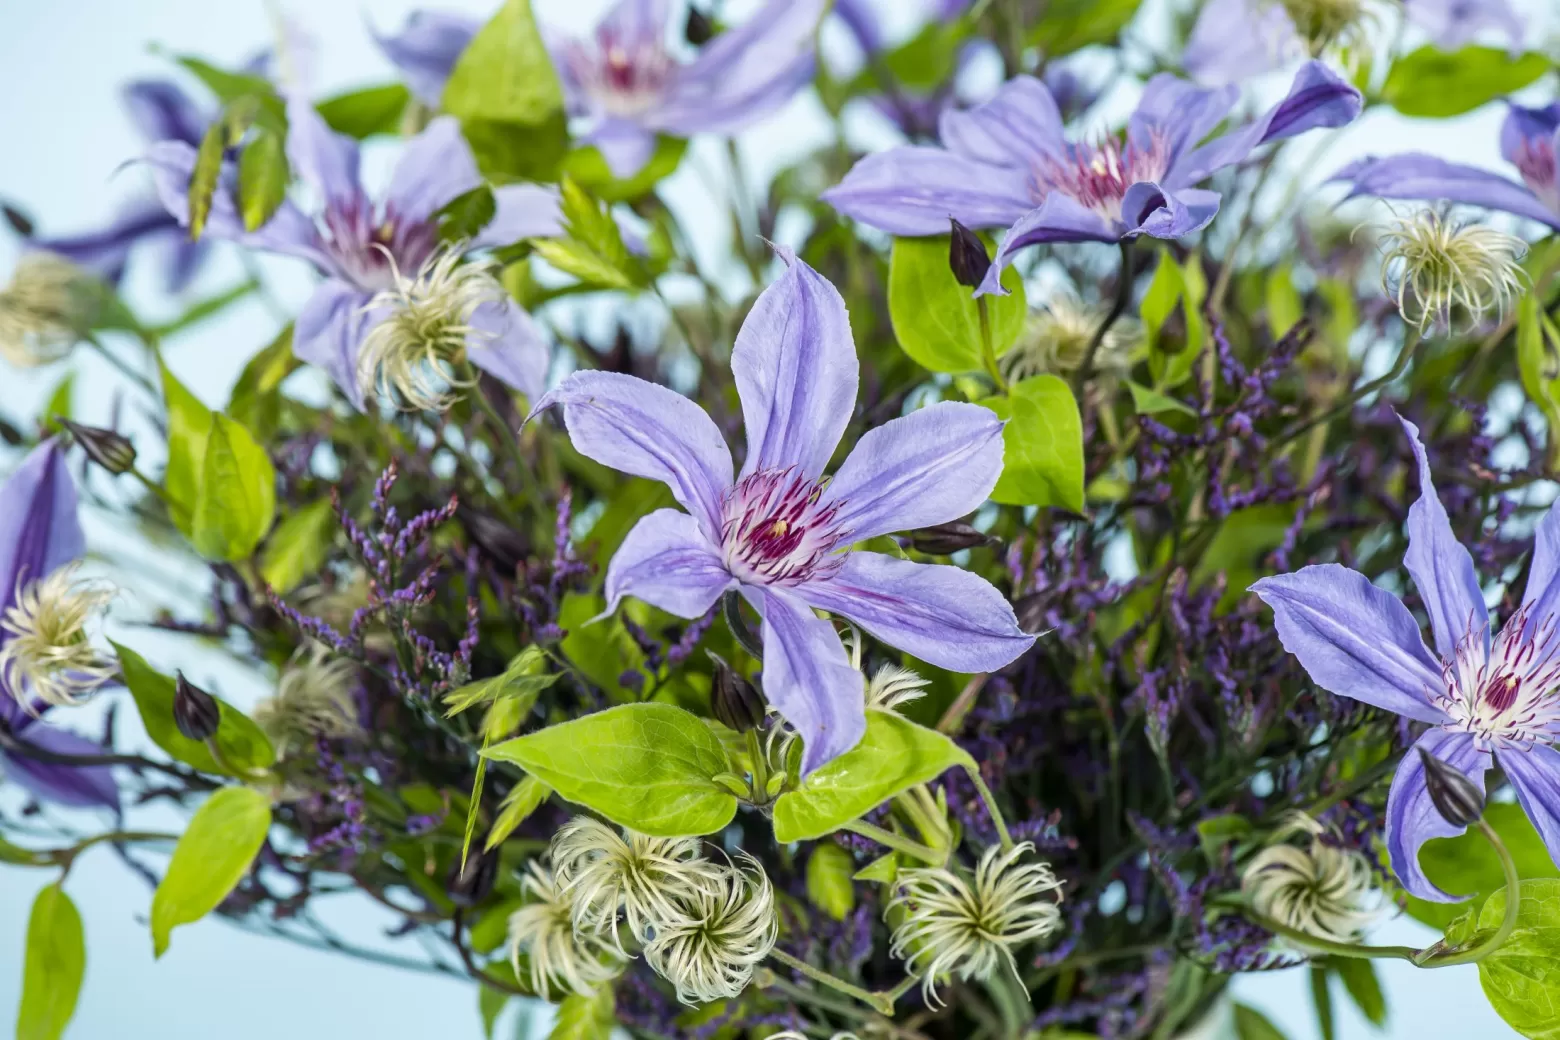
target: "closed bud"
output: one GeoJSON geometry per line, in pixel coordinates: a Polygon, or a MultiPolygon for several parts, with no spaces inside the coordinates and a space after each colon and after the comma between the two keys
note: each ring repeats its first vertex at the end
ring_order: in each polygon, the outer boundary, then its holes
{"type": "Polygon", "coordinates": [[[995,544],[998,539],[979,531],[968,524],[960,522],[951,522],[911,531],[908,536],[911,546],[921,552],[933,555],[947,555],[966,549],[995,544]]]}
{"type": "Polygon", "coordinates": [[[959,284],[972,288],[979,287],[992,264],[984,244],[974,232],[954,219],[950,218],[951,230],[949,260],[950,268],[959,284]]]}
{"type": "Polygon", "coordinates": [[[715,672],[712,696],[712,709],[716,718],[729,728],[738,732],[745,732],[762,726],[767,712],[762,697],[752,683],[733,669],[724,661],[712,654],[715,665],[715,672]]]}
{"type": "Polygon", "coordinates": [[[690,6],[684,28],[684,36],[688,43],[694,46],[701,46],[710,40],[715,34],[715,28],[709,17],[695,7],[690,6]]]}
{"type": "Polygon", "coordinates": [[[447,894],[456,906],[468,908],[479,904],[492,892],[496,879],[500,860],[496,851],[465,857],[464,865],[458,858],[453,864],[446,882],[447,894]]]}
{"type": "Polygon", "coordinates": [[[66,418],[57,416],[56,420],[82,448],[89,459],[113,475],[120,475],[133,470],[137,455],[134,446],[127,438],[115,431],[76,423],[66,418]]]}
{"type": "Polygon", "coordinates": [[[213,737],[218,729],[220,718],[220,707],[211,695],[188,681],[182,673],[177,673],[173,710],[174,721],[179,732],[187,739],[202,743],[213,737]]]}
{"type": "Polygon", "coordinates": [[[1455,767],[1431,754],[1421,747],[1419,751],[1423,763],[1426,788],[1431,802],[1446,821],[1457,828],[1465,828],[1479,821],[1483,817],[1485,806],[1485,795],[1476,783],[1455,767]]]}

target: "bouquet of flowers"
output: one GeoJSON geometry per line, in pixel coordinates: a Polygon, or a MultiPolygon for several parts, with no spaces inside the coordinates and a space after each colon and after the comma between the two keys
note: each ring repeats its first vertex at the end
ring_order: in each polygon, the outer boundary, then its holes
{"type": "Polygon", "coordinates": [[[1327,1036],[1334,980],[1376,1022],[1387,1012],[1372,959],[1477,971],[1495,1011],[1526,1037],[1551,1037],[1560,974],[1560,511],[1549,506],[1560,450],[1560,116],[1554,62],[1504,0],[982,0],[931,4],[910,36],[891,38],[866,0],[767,0],[740,8],[619,0],[585,39],[540,25],[527,0],[506,0],[485,19],[428,11],[377,37],[395,80],[322,98],[309,68],[323,48],[292,24],[242,69],[184,56],[125,94],[148,142],[130,164],[154,188],[101,230],[52,236],[6,205],[23,250],[0,300],[0,359],[61,370],[63,390],[35,414],[5,406],[9,469],[0,502],[0,858],[40,876],[26,941],[18,1038],[55,1040],[68,1030],[92,933],[71,902],[73,862],[112,850],[145,879],[154,951],[206,915],[348,956],[387,957],[319,920],[316,900],[355,890],[396,915],[400,965],[466,977],[489,1024],[517,997],[558,1004],[555,1038],[1174,1038],[1228,1013],[1243,1040],[1285,1035],[1226,991],[1236,974],[1308,965],[1327,1036]],[[188,289],[208,250],[280,254],[319,276],[307,301],[230,347],[250,357],[225,401],[203,399],[181,382],[177,338],[240,299],[270,296],[265,270],[215,295],[188,289]],[[1504,173],[1411,152],[1328,164],[1325,147],[1369,107],[1440,120],[1502,104],[1504,173]],[[805,93],[826,133],[796,162],[759,184],[732,139],[805,93]],[[138,581],[82,535],[90,511],[210,576],[197,599],[138,581]],[[117,291],[156,240],[184,315],[153,325],[117,291]],[[215,647],[274,690],[246,711],[184,673],[215,647]],[[111,370],[124,408],[89,415],[70,408],[69,372],[111,370]],[[1427,948],[1372,945],[1372,924],[1402,911],[1445,932],[1427,948]],[[365,188],[359,143],[397,155],[382,192],[365,188]],[[703,177],[701,214],[674,205],[667,185],[703,177]],[[724,255],[697,247],[690,226],[725,222],[724,255]],[[110,702],[101,732],[84,733],[86,700],[110,702]]]}

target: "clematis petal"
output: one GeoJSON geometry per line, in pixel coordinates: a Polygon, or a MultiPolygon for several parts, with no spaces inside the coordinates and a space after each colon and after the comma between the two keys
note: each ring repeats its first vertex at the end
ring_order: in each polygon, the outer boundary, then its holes
{"type": "Polygon", "coordinates": [[[1048,193],[1042,205],[1023,215],[1008,231],[976,295],[990,294],[1007,295],[1008,291],[1000,285],[1001,275],[1019,250],[1031,245],[1058,242],[1117,242],[1122,233],[1099,214],[1085,207],[1073,198],[1058,191],[1048,193]]]}
{"type": "Polygon", "coordinates": [[[671,9],[670,0],[618,0],[601,18],[597,28],[598,35],[612,40],[627,50],[638,44],[660,43],[667,26],[671,9]]]}
{"type": "Polygon", "coordinates": [[[1430,839],[1457,836],[1466,830],[1447,822],[1430,800],[1424,777],[1424,766],[1419,753],[1421,748],[1466,774],[1483,790],[1485,774],[1491,766],[1491,756],[1479,750],[1470,734],[1432,728],[1403,756],[1389,791],[1385,835],[1391,866],[1400,883],[1414,896],[1433,902],[1458,902],[1468,897],[1450,895],[1431,883],[1420,867],[1418,857],[1421,846],[1430,839]]]}
{"type": "Polygon", "coordinates": [[[819,196],[844,215],[898,236],[921,236],[947,234],[950,216],[971,228],[1005,227],[1024,217],[1034,206],[1028,171],[988,165],[935,147],[903,146],[872,154],[859,160],[840,183],[819,196]]]}
{"type": "Polygon", "coordinates": [[[0,618],[14,602],[17,586],[45,577],[59,567],[84,555],[86,542],[79,522],[77,490],[66,464],[66,452],[57,439],[49,438],[33,449],[0,487],[0,501],[6,504],[0,511],[0,618]]]}
{"type": "Polygon", "coordinates": [[[287,103],[288,128],[286,142],[286,153],[291,169],[301,181],[320,196],[328,211],[343,214],[366,214],[370,204],[360,183],[359,152],[356,141],[331,129],[315,107],[305,97],[293,96],[287,103]]]}
{"type": "Polygon", "coordinates": [[[1554,102],[1549,105],[1535,108],[1509,103],[1506,117],[1503,121],[1500,133],[1500,147],[1503,158],[1512,165],[1520,165],[1525,157],[1535,151],[1549,146],[1560,127],[1560,102],[1554,102]]]}
{"type": "Polygon", "coordinates": [[[143,241],[162,239],[188,240],[177,219],[155,198],[141,196],[127,203],[109,224],[95,231],[74,235],[30,238],[26,242],[27,248],[45,251],[61,256],[110,284],[117,284],[122,277],[132,249],[143,241]]]}
{"type": "Polygon", "coordinates": [[[731,367],[743,412],[749,446],[742,474],[794,466],[810,479],[821,476],[845,429],[855,405],[859,368],[845,304],[835,287],[787,250],[779,251],[788,269],[759,295],[737,335],[731,356],[731,367]]]}
{"type": "Polygon", "coordinates": [[[300,359],[324,369],[356,409],[364,411],[365,397],[357,376],[358,355],[366,330],[378,321],[378,316],[367,311],[370,295],[344,282],[330,279],[319,286],[304,305],[295,321],[293,343],[294,354],[300,359]]]}
{"type": "Polygon", "coordinates": [[[1369,158],[1350,164],[1332,178],[1351,183],[1350,198],[1363,195],[1383,198],[1454,202],[1506,212],[1560,229],[1560,214],[1547,207],[1529,188],[1487,170],[1455,163],[1420,153],[1406,153],[1384,158],[1369,158]]]}
{"type": "Polygon", "coordinates": [[[857,745],[865,732],[865,684],[862,674],[852,667],[833,625],[814,615],[805,602],[791,592],[773,586],[762,589],[744,587],[743,594],[763,616],[762,640],[764,652],[762,686],[766,698],[801,736],[804,743],[802,770],[806,775],[857,745]]]}
{"type": "Polygon", "coordinates": [[[620,373],[575,372],[533,405],[530,419],[553,404],[563,404],[566,427],[574,447],[589,458],[616,470],[665,482],[679,503],[693,514],[712,543],[720,539],[722,498],[733,481],[733,460],[719,430],[701,406],[665,387],[620,373]]]}
{"type": "Polygon", "coordinates": [[[1250,587],[1274,612],[1277,630],[1285,650],[1294,655],[1317,685],[1338,696],[1348,697],[1418,721],[1442,724],[1450,720],[1429,698],[1443,687],[1439,665],[1424,646],[1417,623],[1407,609],[1390,593],[1371,584],[1364,575],[1334,563],[1305,567],[1293,573],[1261,579],[1250,587]]]}
{"type": "Polygon", "coordinates": [[[1560,500],[1556,500],[1536,528],[1534,545],[1522,607],[1529,610],[1530,619],[1536,625],[1543,625],[1551,616],[1560,624],[1560,500]]]}
{"type": "Polygon", "coordinates": [[[828,5],[827,0],[769,0],[745,21],[720,34],[703,47],[697,57],[677,71],[658,109],[651,113],[649,125],[684,136],[697,132],[729,133],[750,124],[779,108],[814,78],[814,38],[828,5]]]}
{"type": "Polygon", "coordinates": [[[823,493],[821,504],[841,503],[836,519],[851,541],[948,522],[971,512],[985,500],[1003,471],[1003,423],[987,408],[968,403],[940,402],[892,420],[862,435],[823,493]]]}
{"type": "Polygon", "coordinates": [[[581,140],[582,144],[594,145],[600,152],[613,176],[620,179],[628,179],[639,173],[649,161],[654,152],[656,142],[654,132],[626,119],[606,118],[598,122],[581,140]]]}
{"type": "Polygon", "coordinates": [[[551,362],[550,346],[540,328],[514,300],[507,298],[502,301],[481,304],[473,313],[469,323],[476,333],[467,337],[467,355],[472,364],[534,401],[543,395],[551,362]]]}
{"type": "Polygon", "coordinates": [[[850,551],[839,571],[830,578],[797,585],[795,593],[810,605],[850,619],[878,639],[934,665],[958,672],[994,671],[1013,661],[1032,645],[1036,637],[1020,630],[1012,605],[985,578],[956,566],[917,563],[873,552],[850,551]]]}
{"type": "Polygon", "coordinates": [[[1520,804],[1543,840],[1553,862],[1560,867],[1560,751],[1546,745],[1536,744],[1524,750],[1500,749],[1495,752],[1495,758],[1515,790],[1520,804]]]}
{"type": "Polygon", "coordinates": [[[169,80],[147,79],[130,82],[123,90],[122,98],[132,121],[143,138],[150,143],[168,140],[180,141],[197,147],[211,119],[211,114],[201,109],[180,86],[169,80]]]}
{"type": "Polygon", "coordinates": [[[389,36],[370,31],[384,54],[397,68],[410,91],[420,101],[434,110],[440,107],[444,88],[456,62],[483,24],[479,18],[448,11],[416,10],[409,14],[400,32],[389,36]]]}
{"type": "MultiPolygon", "coordinates": [[[[110,766],[70,766],[27,755],[22,751],[0,753],[0,768],[10,780],[25,788],[41,801],[76,808],[105,808],[118,812],[120,807],[119,793],[110,766]]],[[[78,756],[101,755],[107,750],[96,742],[63,729],[45,724],[32,724],[17,738],[19,742],[49,754],[78,756]]]]}
{"type": "Polygon", "coordinates": [[[1176,239],[1195,232],[1207,226],[1217,214],[1221,198],[1217,192],[1194,188],[1185,188],[1172,192],[1157,184],[1139,183],[1131,186],[1123,198],[1122,207],[1124,218],[1135,224],[1128,233],[1146,234],[1163,239],[1176,239]]]}
{"type": "Polygon", "coordinates": [[[386,216],[393,224],[424,223],[453,199],[478,187],[483,182],[472,153],[454,116],[442,116],[434,119],[418,134],[406,143],[393,173],[385,198],[386,216]]]}
{"type": "Polygon", "coordinates": [[[1164,152],[1171,167],[1225,119],[1239,97],[1239,91],[1233,86],[1204,88],[1168,73],[1159,73],[1149,80],[1133,114],[1129,117],[1127,131],[1129,141],[1137,147],[1146,150],[1158,149],[1164,152]]]}
{"type": "Polygon", "coordinates": [[[1182,57],[1183,67],[1196,82],[1213,87],[1237,84],[1284,64],[1292,57],[1304,53],[1304,44],[1295,29],[1293,21],[1281,5],[1261,3],[1257,0],[1210,0],[1202,8],[1188,38],[1182,57]]]}
{"type": "Polygon", "coordinates": [[[514,184],[494,188],[495,216],[471,243],[475,248],[508,246],[526,238],[560,236],[564,231],[558,192],[555,187],[530,184],[514,184]]]}
{"type": "Polygon", "coordinates": [[[1520,49],[1524,28],[1522,20],[1506,0],[1404,0],[1403,6],[1409,20],[1422,27],[1440,49],[1454,51],[1472,42],[1477,34],[1486,27],[1497,29],[1507,35],[1514,56],[1520,49]]]}
{"type": "Polygon", "coordinates": [[[1412,444],[1418,464],[1421,494],[1408,513],[1409,546],[1403,561],[1426,604],[1438,654],[1444,659],[1451,659],[1459,641],[1469,632],[1483,631],[1488,646],[1489,616],[1471,556],[1452,532],[1447,514],[1435,490],[1427,457],[1415,424],[1399,418],[1412,444]]]}
{"type": "Polygon", "coordinates": [[[1068,148],[1061,115],[1050,89],[1043,82],[1030,76],[1020,74],[1003,84],[992,99],[969,110],[946,110],[938,120],[939,138],[943,146],[954,153],[983,164],[1018,168],[1028,172],[1037,160],[1066,156],[1068,148]]]}
{"type": "Polygon", "coordinates": [[[694,517],[675,509],[659,509],[641,518],[629,533],[609,564],[604,589],[608,601],[606,613],[614,612],[623,596],[632,596],[684,619],[701,618],[723,593],[737,584],[694,517]]]}

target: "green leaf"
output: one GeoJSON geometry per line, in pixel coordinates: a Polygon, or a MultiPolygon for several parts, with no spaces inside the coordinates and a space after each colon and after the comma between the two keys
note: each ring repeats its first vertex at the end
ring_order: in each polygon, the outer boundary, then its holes
{"type": "Polygon", "coordinates": [[[657,140],[655,149],[646,165],[631,177],[621,180],[614,176],[597,147],[591,146],[576,149],[568,154],[561,171],[597,198],[609,203],[635,200],[649,194],[654,186],[677,169],[687,149],[686,139],[660,135],[657,140]]]}
{"type": "MultiPolygon", "coordinates": [[[[929,371],[955,373],[982,371],[984,364],[977,303],[970,288],[958,284],[949,265],[949,235],[933,237],[895,239],[891,256],[888,291],[890,316],[899,345],[910,358],[929,371]]],[[[1010,348],[1021,333],[1028,312],[1022,281],[1011,267],[1002,277],[1010,296],[986,296],[994,353],[999,356],[1010,348]]]]}
{"type": "Polygon", "coordinates": [[[1403,115],[1420,117],[1441,118],[1465,113],[1532,83],[1554,66],[1542,53],[1530,52],[1513,59],[1505,48],[1472,45],[1451,53],[1426,45],[1396,60],[1391,67],[1382,90],[1382,98],[1403,115]]]}
{"type": "Polygon", "coordinates": [[[722,829],[735,815],[738,800],[710,778],[727,770],[726,756],[718,739],[696,715],[665,703],[641,703],[620,706],[547,728],[494,746],[483,753],[488,757],[515,763],[568,800],[587,806],[616,823],[651,836],[670,837],[705,835],[722,829]]]}
{"type": "MultiPolygon", "coordinates": [[[[1536,294],[1528,293],[1522,296],[1518,303],[1517,357],[1520,380],[1527,395],[1542,412],[1551,431],[1560,428],[1560,334],[1541,308],[1536,294]]],[[[1555,435],[1550,433],[1552,449],[1555,435]]]]}
{"type": "MultiPolygon", "coordinates": [[[[1514,1029],[1531,1040],[1555,1040],[1560,1037],[1560,880],[1534,880],[1521,882],[1517,927],[1506,943],[1478,963],[1482,988],[1497,1013],[1514,1029]]],[[[1508,894],[1504,888],[1492,894],[1478,914],[1479,929],[1494,929],[1502,923],[1508,894]]]]}
{"type": "Polygon", "coordinates": [[[865,735],[857,746],[811,773],[796,789],[781,795],[775,802],[773,820],[775,839],[781,843],[821,838],[835,831],[908,788],[932,780],[954,765],[974,765],[967,753],[945,735],[889,713],[868,710],[865,735]]]}
{"type": "Polygon", "coordinates": [[[268,221],[285,198],[290,173],[281,136],[261,128],[241,153],[238,171],[238,185],[239,207],[246,230],[255,231],[268,221]]]}
{"type": "Polygon", "coordinates": [[[1196,829],[1200,845],[1206,856],[1211,860],[1217,852],[1224,844],[1252,833],[1252,825],[1248,819],[1237,813],[1227,813],[1199,821],[1196,825],[1196,829]]]}
{"type": "Polygon", "coordinates": [[[490,851],[503,843],[552,793],[548,786],[533,776],[527,775],[512,789],[501,804],[499,813],[490,830],[484,847],[484,851],[490,851]]]}
{"type": "Polygon", "coordinates": [[[519,179],[551,180],[569,145],[562,87],[527,0],[507,0],[494,17],[479,31],[457,60],[443,93],[443,110],[458,118],[483,174],[498,184],[519,179]]]}
{"type": "Polygon", "coordinates": [[[408,89],[400,82],[343,93],[319,103],[316,107],[330,128],[359,140],[378,134],[394,134],[400,132],[402,116],[411,97],[408,89]]]}
{"type": "Polygon", "coordinates": [[[496,1023],[509,1001],[511,995],[492,986],[481,985],[477,986],[479,997],[479,1014],[482,1020],[484,1036],[491,1040],[496,1023]]]}
{"type": "Polygon", "coordinates": [[[1265,284],[1265,304],[1269,330],[1275,336],[1282,336],[1300,321],[1304,313],[1303,302],[1293,282],[1293,268],[1287,261],[1275,268],[1268,277],[1265,284]]]}
{"type": "Polygon", "coordinates": [[[1250,1006],[1237,1003],[1234,1007],[1235,1028],[1238,1040],[1287,1040],[1284,1034],[1263,1014],[1250,1006]]]}
{"type": "Polygon", "coordinates": [[[1084,507],[1084,466],[1081,419],[1076,401],[1068,384],[1053,374],[1040,374],[1010,386],[1008,397],[992,397],[978,402],[1008,421],[1004,429],[1004,471],[992,493],[991,500],[1005,504],[1057,506],[1081,514],[1084,507]]]}
{"type": "Polygon", "coordinates": [[[475,706],[494,703],[501,699],[516,699],[525,701],[522,714],[529,711],[540,692],[554,684],[560,676],[556,674],[542,674],[546,664],[545,654],[538,647],[529,647],[514,658],[500,675],[469,683],[445,694],[446,717],[453,717],[475,706]]]}
{"type": "Polygon", "coordinates": [[[453,198],[435,213],[440,242],[449,243],[465,242],[476,237],[479,232],[491,222],[496,213],[496,200],[491,187],[484,182],[476,187],[453,198]]]}
{"type": "Polygon", "coordinates": [[[1155,414],[1167,411],[1174,411],[1193,416],[1197,414],[1195,410],[1180,400],[1168,396],[1129,379],[1128,386],[1136,413],[1142,415],[1155,414]]]}
{"type": "Polygon", "coordinates": [[[54,420],[58,417],[69,419],[73,417],[73,392],[75,375],[74,371],[68,371],[55,387],[39,417],[39,424],[49,430],[58,430],[58,423],[54,420]]]}
{"type": "Polygon", "coordinates": [[[1330,968],[1340,976],[1350,997],[1367,1021],[1378,1027],[1384,1026],[1387,1020],[1388,1012],[1386,1000],[1372,962],[1365,958],[1335,957],[1330,960],[1330,968]]]}
{"type": "Polygon", "coordinates": [[[86,955],[82,923],[78,911],[58,882],[41,889],[33,904],[27,929],[21,995],[17,1018],[16,1040],[59,1040],[74,1014],[84,973],[86,955]]]}
{"type": "MultiPolygon", "coordinates": [[[[1478,832],[1470,831],[1458,837],[1430,840],[1420,850],[1420,866],[1432,883],[1452,894],[1460,896],[1481,896],[1505,888],[1504,872],[1492,847],[1478,832]]],[[[1500,837],[1512,856],[1520,879],[1556,878],[1560,876],[1541,837],[1518,803],[1492,803],[1486,807],[1485,819],[1500,837]]],[[[1410,898],[1408,906],[1409,915],[1435,927],[1443,928],[1465,908],[1458,903],[1434,903],[1410,898]]]]}
{"type": "Polygon", "coordinates": [[[269,80],[258,74],[228,72],[198,58],[185,56],[175,59],[204,83],[225,107],[247,98],[246,104],[252,105],[251,116],[261,125],[274,132],[283,133],[287,125],[284,104],[269,80]]]}
{"type": "Polygon", "coordinates": [[[187,232],[192,240],[198,240],[203,232],[221,176],[224,151],[227,145],[225,125],[222,120],[215,120],[206,128],[199,146],[187,190],[188,214],[187,232]]]}
{"type": "Polygon", "coordinates": [[[897,877],[898,869],[898,854],[894,852],[889,852],[855,873],[853,880],[872,882],[888,885],[893,884],[897,877]]]}
{"type": "Polygon", "coordinates": [[[1090,45],[1112,42],[1136,13],[1141,0],[1051,0],[1029,34],[1029,42],[1043,50],[1047,58],[1056,58],[1090,45]]]}
{"type": "Polygon", "coordinates": [[[622,239],[620,230],[607,208],[593,199],[574,181],[565,177],[561,186],[561,206],[566,233],[565,237],[533,240],[533,246],[538,255],[554,266],[590,284],[607,288],[632,289],[641,279],[622,239]]]}
{"type": "Polygon", "coordinates": [[[292,327],[290,323],[264,348],[247,363],[232,390],[225,413],[263,440],[275,429],[280,415],[280,399],[279,388],[282,382],[303,364],[293,352],[292,327]]]}
{"type": "Polygon", "coordinates": [[[169,500],[172,517],[181,531],[188,535],[203,471],[203,461],[213,413],[183,385],[163,363],[161,369],[165,406],[168,417],[168,455],[163,484],[169,500]]]}
{"type": "MultiPolygon", "coordinates": [[[[111,643],[117,653],[124,682],[132,695],[148,737],[170,756],[207,774],[234,775],[230,769],[218,764],[206,744],[189,740],[180,733],[173,720],[174,680],[157,672],[135,651],[116,643],[111,643]]],[[[269,740],[261,729],[243,713],[219,698],[214,698],[219,706],[220,718],[215,740],[227,763],[237,770],[263,770],[275,763],[275,753],[269,740]]]]}
{"type": "Polygon", "coordinates": [[[843,920],[855,906],[855,895],[852,881],[854,863],[849,853],[831,841],[815,845],[807,861],[806,883],[809,900],[835,920],[843,920]]]}
{"type": "Polygon", "coordinates": [[[568,995],[559,1004],[556,1022],[548,1040],[609,1040],[615,1023],[613,991],[610,986],[601,986],[592,996],[568,995]]]}
{"type": "Polygon", "coordinates": [[[208,559],[231,562],[249,557],[270,529],[275,513],[275,470],[266,453],[245,428],[222,414],[213,414],[202,461],[202,475],[192,515],[190,537],[195,549],[208,559]]]}
{"type": "Polygon", "coordinates": [[[579,593],[567,593],[560,608],[558,622],[568,633],[560,645],[569,660],[593,683],[617,699],[635,699],[624,690],[620,678],[626,671],[641,667],[644,662],[643,652],[626,629],[621,618],[614,616],[591,622],[603,611],[604,603],[599,596],[579,593]]]}
{"type": "Polygon", "coordinates": [[[1335,1017],[1329,984],[1329,978],[1326,966],[1322,963],[1313,962],[1309,969],[1310,990],[1320,1033],[1323,1040],[1335,1040],[1336,1032],[1335,1017]]]}
{"type": "Polygon", "coordinates": [[[260,575],[277,594],[289,593],[306,578],[318,573],[326,560],[337,529],[335,512],[329,499],[321,498],[287,514],[270,535],[260,561],[260,575]]]}
{"type": "Polygon", "coordinates": [[[151,919],[155,956],[160,957],[166,951],[172,928],[199,920],[218,906],[245,875],[267,836],[272,817],[267,796],[252,788],[237,786],[219,789],[196,812],[174,850],[166,872],[153,897],[151,919]]]}
{"type": "Polygon", "coordinates": [[[1201,307],[1207,289],[1195,257],[1184,267],[1176,262],[1168,250],[1164,250],[1140,307],[1140,314],[1149,351],[1149,364],[1157,389],[1177,387],[1190,376],[1206,340],[1206,329],[1201,307]]]}

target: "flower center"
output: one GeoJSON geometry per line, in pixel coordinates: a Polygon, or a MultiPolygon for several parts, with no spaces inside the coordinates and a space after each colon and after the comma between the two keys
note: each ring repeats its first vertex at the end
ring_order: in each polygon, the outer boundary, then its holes
{"type": "Polygon", "coordinates": [[[1554,137],[1527,137],[1520,142],[1515,159],[1519,173],[1526,184],[1543,203],[1555,212],[1560,213],[1560,178],[1557,174],[1557,158],[1554,137]]]}
{"type": "Polygon", "coordinates": [[[397,286],[396,270],[415,272],[421,270],[438,246],[438,227],[432,220],[410,221],[401,220],[393,210],[387,210],[377,222],[372,207],[364,202],[342,207],[327,207],[323,217],[327,248],[348,279],[364,292],[380,292],[393,289],[397,286]]]}
{"type": "Polygon", "coordinates": [[[1059,191],[1109,220],[1119,223],[1123,220],[1121,205],[1127,190],[1135,183],[1157,181],[1168,171],[1169,150],[1163,134],[1155,130],[1146,148],[1109,134],[1098,142],[1069,145],[1066,158],[1044,157],[1034,171],[1033,179],[1037,202],[1052,191],[1059,191]]]}
{"type": "Polygon", "coordinates": [[[662,93],[676,64],[660,40],[648,34],[633,39],[622,36],[611,26],[604,26],[597,30],[594,46],[584,42],[572,42],[565,47],[564,59],[568,70],[601,115],[627,119],[639,115],[651,108],[662,93]]]}
{"type": "Polygon", "coordinates": [[[819,506],[824,481],[807,479],[793,467],[779,470],[762,470],[746,476],[727,492],[723,506],[722,546],[728,568],[738,579],[756,584],[792,585],[833,574],[843,564],[843,557],[832,552],[847,536],[835,519],[843,503],[838,501],[819,506]]]}
{"type": "Polygon", "coordinates": [[[1526,606],[1509,619],[1486,654],[1484,629],[1470,628],[1443,669],[1447,691],[1438,703],[1453,719],[1452,727],[1475,735],[1481,749],[1510,748],[1523,750],[1534,743],[1550,743],[1560,736],[1560,629],[1552,615],[1535,622],[1526,606]]]}

